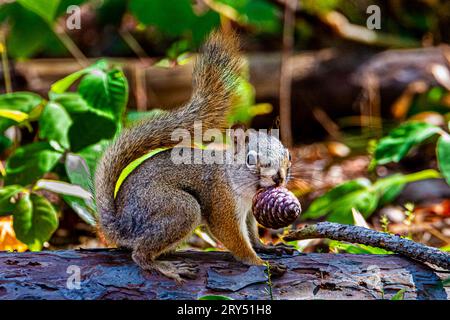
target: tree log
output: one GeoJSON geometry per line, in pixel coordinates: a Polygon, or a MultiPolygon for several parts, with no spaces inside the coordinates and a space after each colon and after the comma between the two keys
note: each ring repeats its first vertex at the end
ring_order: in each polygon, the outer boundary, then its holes
{"type": "MultiPolygon", "coordinates": [[[[270,299],[265,267],[246,266],[236,261],[228,252],[202,252],[184,251],[169,255],[165,259],[178,263],[183,261],[196,264],[200,270],[196,280],[188,280],[183,284],[179,284],[160,275],[141,270],[132,262],[129,252],[115,249],[96,249],[92,250],[60,251],[48,251],[33,253],[14,253],[0,252],[0,299],[196,299],[205,295],[223,295],[236,299],[270,299]],[[76,280],[78,274],[80,280],[78,288],[76,280]]],[[[294,253],[294,255],[274,256],[262,256],[287,266],[287,272],[281,277],[272,279],[273,299],[389,299],[399,291],[404,289],[404,299],[450,299],[450,288],[443,286],[442,280],[447,278],[448,274],[436,271],[425,265],[397,255],[365,255],[313,253],[307,254],[294,253]]]]}

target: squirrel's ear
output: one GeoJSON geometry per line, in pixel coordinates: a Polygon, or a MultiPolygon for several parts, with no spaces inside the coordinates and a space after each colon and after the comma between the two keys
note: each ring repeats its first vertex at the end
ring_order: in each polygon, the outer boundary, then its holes
{"type": "Polygon", "coordinates": [[[248,137],[245,131],[245,130],[240,127],[236,127],[236,128],[232,127],[230,138],[233,144],[233,148],[234,152],[235,155],[240,153],[243,152],[245,153],[246,147],[246,145],[248,141],[248,137]]]}

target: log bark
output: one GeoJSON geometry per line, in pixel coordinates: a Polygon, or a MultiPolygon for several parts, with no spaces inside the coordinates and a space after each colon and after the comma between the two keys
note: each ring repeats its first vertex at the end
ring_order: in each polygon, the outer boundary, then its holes
{"type": "MultiPolygon", "coordinates": [[[[129,252],[112,249],[52,251],[32,253],[14,253],[0,252],[0,299],[196,299],[205,295],[216,294],[223,295],[236,299],[270,299],[265,268],[256,266],[248,267],[236,261],[228,252],[202,252],[184,251],[165,257],[175,263],[182,262],[194,263],[199,267],[198,279],[188,281],[181,285],[159,275],[140,270],[132,261],[129,252]],[[79,273],[80,279],[79,288],[75,280],[79,273]]],[[[365,255],[312,253],[308,254],[295,253],[294,255],[274,256],[262,256],[277,262],[285,264],[288,270],[282,277],[272,279],[273,299],[389,299],[399,291],[404,289],[404,299],[417,299],[421,300],[436,299],[447,300],[450,296],[450,288],[443,286],[441,281],[449,275],[436,271],[425,265],[397,255],[365,255]]]]}

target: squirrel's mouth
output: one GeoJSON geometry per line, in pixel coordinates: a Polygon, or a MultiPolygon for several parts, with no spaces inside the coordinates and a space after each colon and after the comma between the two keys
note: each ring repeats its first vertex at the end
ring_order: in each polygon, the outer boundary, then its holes
{"type": "Polygon", "coordinates": [[[270,178],[272,177],[267,177],[261,176],[258,183],[258,189],[263,188],[271,187],[273,186],[277,186],[277,183],[270,178]]]}

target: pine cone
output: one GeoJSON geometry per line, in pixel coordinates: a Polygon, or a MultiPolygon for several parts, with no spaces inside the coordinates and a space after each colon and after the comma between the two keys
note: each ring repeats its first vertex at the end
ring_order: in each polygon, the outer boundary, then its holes
{"type": "Polygon", "coordinates": [[[301,206],[297,198],[290,191],[283,187],[270,187],[265,189],[260,189],[253,198],[252,210],[255,217],[258,222],[265,227],[275,229],[285,227],[292,224],[301,212],[301,206]]]}

